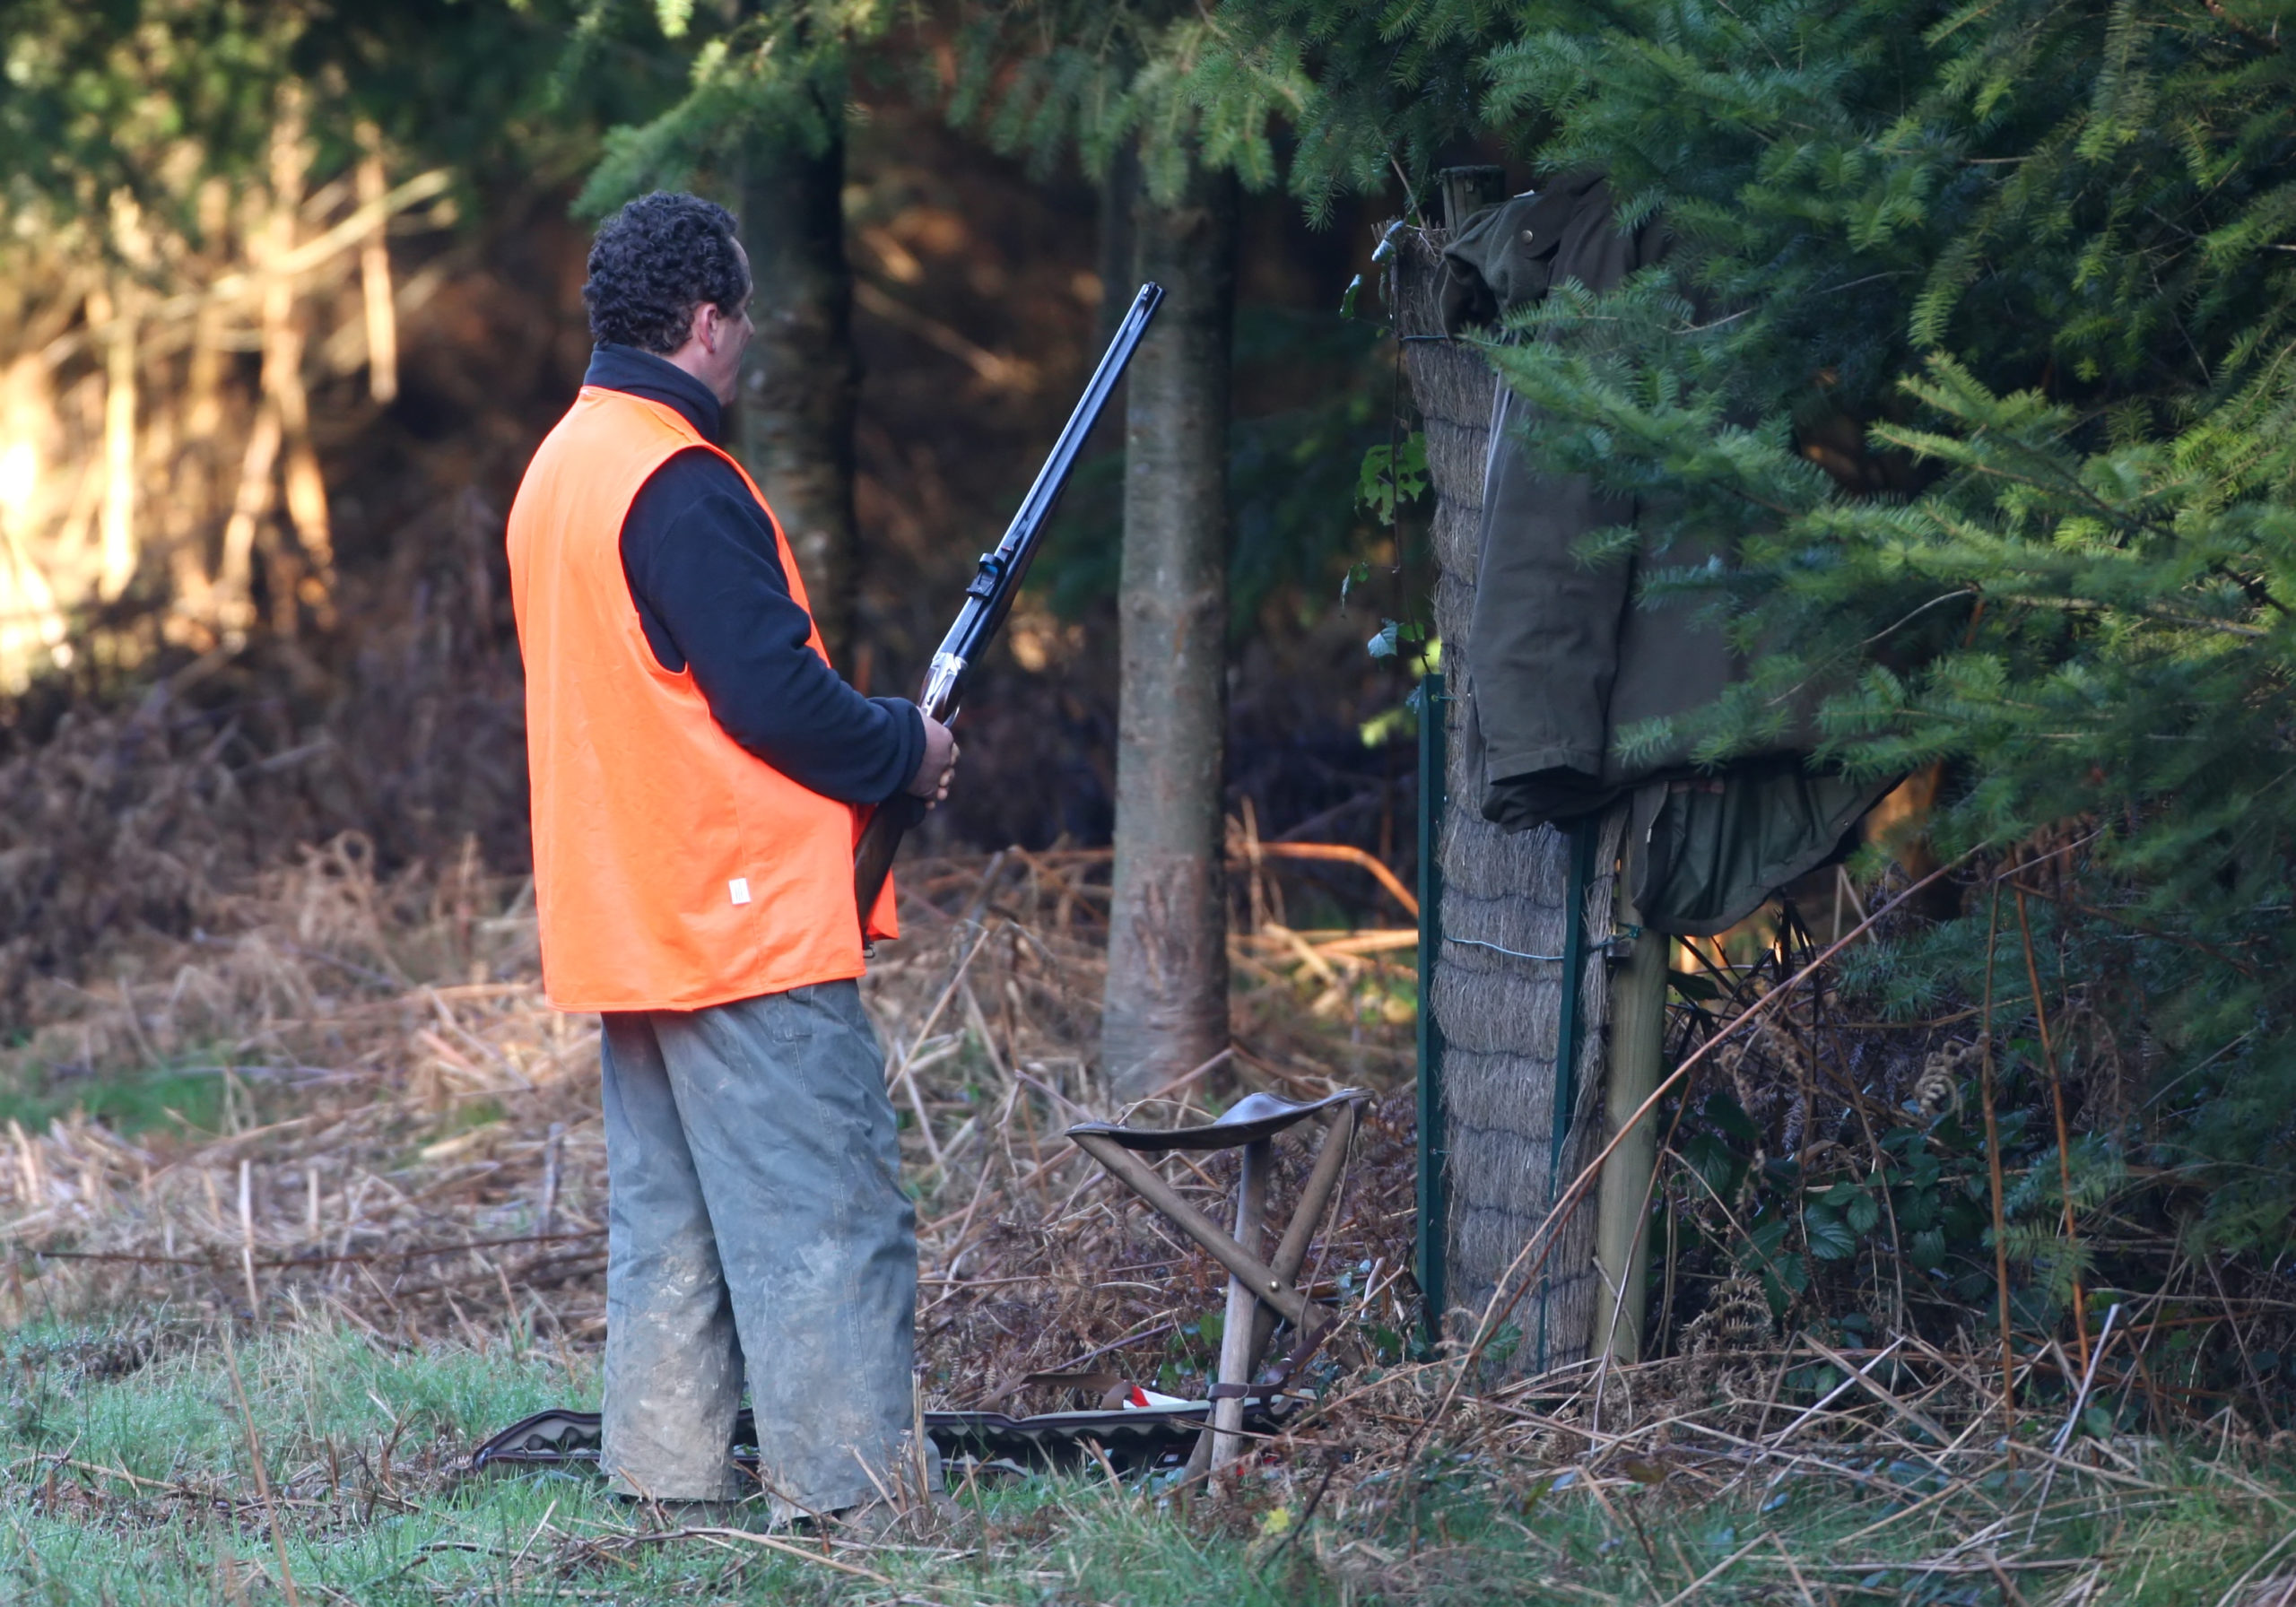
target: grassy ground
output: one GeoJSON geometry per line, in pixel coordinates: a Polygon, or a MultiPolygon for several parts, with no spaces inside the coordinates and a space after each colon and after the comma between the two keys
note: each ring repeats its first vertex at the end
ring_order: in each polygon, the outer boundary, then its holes
{"type": "Polygon", "coordinates": [[[188,1069],[161,1068],[100,1076],[0,1077],[0,1126],[13,1120],[31,1134],[42,1132],[56,1119],[80,1113],[127,1138],[155,1131],[213,1130],[222,1125],[226,1086],[218,1067],[205,1066],[188,1069]]]}
{"type": "MultiPolygon", "coordinates": [[[[1322,1405],[1220,1501],[1118,1484],[1088,1471],[979,1488],[878,1543],[681,1533],[665,1514],[614,1504],[587,1472],[461,1473],[479,1438],[547,1404],[595,1404],[605,1182],[590,1029],[549,1012],[535,988],[530,917],[462,887],[376,886],[359,861],[320,856],[277,887],[231,942],[181,945],[81,990],[0,1063],[0,1603],[1709,1603],[2296,1607],[2296,1464],[2195,1368],[2161,1365],[2196,1321],[2224,1322],[2243,1363],[2286,1350],[2241,1339],[2241,1311],[2187,1305],[2122,1325],[2117,1344],[2159,1349],[2102,1353],[2085,1413],[2071,1410],[2075,1370],[2047,1335],[2021,1335],[2016,1449],[2002,1443],[1994,1345],[1900,1333],[1848,1361],[1822,1322],[1758,1322],[1678,1324],[1664,1357],[1625,1374],[1581,1368],[1457,1394],[1450,1362],[1403,1364],[1413,1162],[1401,1029],[1378,1011],[1382,976],[1335,938],[1308,968],[1296,945],[1237,949],[1263,985],[1239,995],[1238,1057],[1196,1094],[1381,1086],[1317,1264],[1342,1329],[1321,1354],[1322,1405]],[[2061,1463],[2046,1453],[2061,1425],[2165,1421],[2181,1402],[2187,1442],[2074,1437],[2061,1463]]],[[[979,908],[988,868],[954,864],[909,877],[915,936],[874,971],[868,995],[893,1062],[926,1285],[919,1339],[931,1403],[1041,1410],[1069,1403],[998,1387],[1094,1356],[1183,1394],[1200,1385],[1222,1284],[1208,1259],[1161,1236],[1054,1138],[1077,1115],[1109,1115],[1085,1069],[1100,974],[1086,858],[1041,856],[1001,885],[1028,918],[984,927],[946,910],[979,908]]],[[[1283,1151],[1278,1189],[1294,1188],[1304,1157],[1283,1151]]],[[[1175,1177],[1212,1209],[1221,1184],[1175,1177]]]]}
{"type": "Polygon", "coordinates": [[[318,1324],[224,1342],[222,1329],[160,1320],[125,1329],[31,1325],[4,1341],[5,1415],[0,1453],[0,1595],[39,1603],[272,1603],[291,1575],[300,1602],[1083,1603],[2264,1603],[2279,1596],[2274,1564],[2296,1563],[2296,1471],[2271,1456],[2123,1444],[2097,1473],[2064,1469],[2045,1491],[2037,1461],[1958,1478],[1824,1446],[1769,1460],[1721,1485],[1662,1456],[1608,1472],[1505,1464],[1431,1445],[1406,1473],[1326,1479],[1313,1459],[1252,1479],[1232,1500],[1184,1508],[1166,1497],[1080,1473],[961,1490],[958,1508],[890,1542],[787,1554],[730,1534],[667,1539],[659,1516],[615,1504],[591,1474],[555,1470],[463,1477],[459,1465],[475,1438],[545,1404],[595,1403],[588,1364],[537,1349],[403,1349],[318,1324]],[[255,1481],[250,1443],[261,1446],[269,1501],[255,1481]]]}

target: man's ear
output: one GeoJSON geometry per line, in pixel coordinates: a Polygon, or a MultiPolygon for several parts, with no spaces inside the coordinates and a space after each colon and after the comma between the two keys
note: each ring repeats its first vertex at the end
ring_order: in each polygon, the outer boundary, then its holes
{"type": "Polygon", "coordinates": [[[725,337],[732,319],[715,303],[703,303],[698,309],[699,321],[698,331],[706,331],[705,343],[713,352],[725,337]]]}
{"type": "Polygon", "coordinates": [[[696,304],[690,317],[688,334],[688,343],[699,343],[704,350],[713,349],[715,343],[716,329],[711,317],[717,310],[712,303],[702,301],[696,304]]]}

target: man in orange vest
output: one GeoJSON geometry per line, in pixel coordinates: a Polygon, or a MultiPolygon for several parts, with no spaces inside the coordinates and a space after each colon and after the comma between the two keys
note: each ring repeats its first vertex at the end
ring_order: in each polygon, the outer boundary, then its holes
{"type": "MultiPolygon", "coordinates": [[[[603,1013],[603,1108],[611,1186],[603,1463],[616,1492],[662,1502],[719,1502],[763,1492],[778,1516],[856,1509],[880,1497],[913,1423],[914,1211],[903,1193],[882,1053],[857,993],[865,961],[851,851],[870,808],[899,792],[944,798],[957,753],[948,731],[904,700],[864,699],[830,667],[788,544],[752,481],[716,442],[751,330],[749,267],[728,213],[692,195],[656,194],[631,203],[599,229],[584,291],[596,348],[580,395],[531,462],[508,521],[512,589],[526,667],[535,886],[544,986],[556,1007],[603,1013]],[[756,1414],[761,1470],[752,1480],[727,1455],[745,1377],[756,1414]]],[[[866,923],[873,935],[896,936],[890,885],[866,923]]]]}

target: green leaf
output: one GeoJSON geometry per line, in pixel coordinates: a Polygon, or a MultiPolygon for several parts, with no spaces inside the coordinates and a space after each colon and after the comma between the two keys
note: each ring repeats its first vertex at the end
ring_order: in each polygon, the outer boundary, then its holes
{"type": "Polygon", "coordinates": [[[1806,1259],[1800,1255],[1787,1255],[1777,1258],[1769,1273],[1783,1290],[1796,1293],[1805,1290],[1809,1283],[1809,1273],[1806,1259]]]}
{"type": "Polygon", "coordinates": [[[1882,1215],[1880,1204],[1870,1191],[1859,1188],[1853,1194],[1844,1210],[1845,1218],[1851,1230],[1861,1236],[1872,1233],[1880,1222],[1882,1215]]]}
{"type": "Polygon", "coordinates": [[[1822,1204],[1812,1204],[1805,1209],[1804,1221],[1805,1240],[1812,1254],[1819,1259],[1831,1261],[1846,1259],[1855,1253],[1857,1239],[1842,1219],[1822,1204]]]}
{"type": "Polygon", "coordinates": [[[1740,1159],[1715,1134],[1696,1131],[1676,1147],[1685,1163],[1717,1197],[1728,1197],[1734,1188],[1741,1164],[1740,1159]]]}
{"type": "Polygon", "coordinates": [[[1384,442],[1368,447],[1358,473],[1357,501],[1382,526],[1393,526],[1398,505],[1413,502],[1426,491],[1429,482],[1423,432],[1413,431],[1398,447],[1384,442]]]}
{"type": "Polygon", "coordinates": [[[1735,1099],[1726,1091],[1718,1090],[1709,1095],[1700,1108],[1704,1120],[1749,1151],[1761,1143],[1761,1134],[1735,1099]]]}

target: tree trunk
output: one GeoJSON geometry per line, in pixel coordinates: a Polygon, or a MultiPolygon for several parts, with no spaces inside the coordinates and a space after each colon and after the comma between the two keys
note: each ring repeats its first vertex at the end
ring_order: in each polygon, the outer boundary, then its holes
{"type": "Polygon", "coordinates": [[[743,152],[740,224],[755,284],[752,308],[757,332],[744,362],[735,435],[737,451],[779,521],[795,552],[813,613],[834,662],[847,667],[855,595],[854,425],[860,371],[851,335],[851,282],[844,241],[842,108],[827,108],[828,122],[839,132],[818,157],[793,140],[760,135],[743,152]]]}
{"type": "Polygon", "coordinates": [[[1112,338],[1135,297],[1141,274],[1136,271],[1134,215],[1139,190],[1139,161],[1135,145],[1129,139],[1120,143],[1099,181],[1097,269],[1101,285],[1100,342],[1104,347],[1112,338]]]}
{"type": "MultiPolygon", "coordinates": [[[[1596,1196],[1596,1256],[1603,1281],[1595,1329],[1596,1348],[1630,1365],[1640,1360],[1648,1307],[1648,1221],[1657,1159],[1657,1122],[1648,1119],[1628,1132],[1624,1127],[1663,1080],[1670,937],[1646,930],[1635,937],[1630,957],[1613,973],[1605,1138],[1625,1134],[1603,1168],[1596,1196]]],[[[1639,914],[1622,887],[1618,895],[1620,925],[1639,928],[1639,914]]]]}
{"type": "Polygon", "coordinates": [[[1224,1048],[1229,1032],[1222,818],[1227,556],[1226,479],[1237,202],[1231,177],[1197,174],[1179,204],[1161,207],[1143,194],[1134,213],[1138,274],[1163,284],[1167,299],[1129,369],[1120,620],[1121,675],[1111,928],[1102,1033],[1103,1064],[1118,1098],[1140,1098],[1224,1048]]]}
{"type": "MultiPolygon", "coordinates": [[[[1517,956],[1565,953],[1572,838],[1550,826],[1510,835],[1483,818],[1464,777],[1470,752],[1462,724],[1474,685],[1469,627],[1495,376],[1473,346],[1421,338],[1405,345],[1405,369],[1422,419],[1436,508],[1431,543],[1438,570],[1433,620],[1444,648],[1448,772],[1439,835],[1442,951],[1433,959],[1431,1009],[1441,1034],[1440,1096],[1447,1155],[1446,1331],[1468,1338],[1512,1263],[1598,1142],[1607,980],[1598,942],[1609,935],[1617,821],[1601,828],[1584,907],[1587,956],[1577,990],[1577,1062],[1556,1144],[1558,1073],[1565,1011],[1561,965],[1517,956]]],[[[1593,1209],[1573,1215],[1547,1257],[1544,1274],[1515,1306],[1504,1372],[1528,1372],[1587,1357],[1599,1286],[1592,1267],[1593,1209]]],[[[1410,230],[1401,239],[1395,281],[1398,334],[1439,336],[1440,236],[1410,230]]]]}

